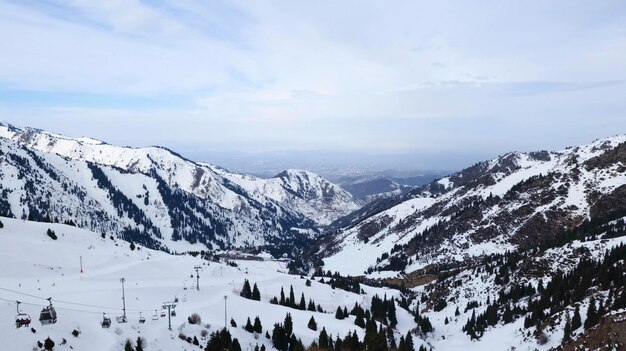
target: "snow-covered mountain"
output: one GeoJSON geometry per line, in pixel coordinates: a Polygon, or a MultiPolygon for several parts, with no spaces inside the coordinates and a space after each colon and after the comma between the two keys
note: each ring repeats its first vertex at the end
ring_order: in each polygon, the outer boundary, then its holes
{"type": "Polygon", "coordinates": [[[580,224],[626,207],[626,136],[622,135],[595,141],[590,144],[553,152],[546,151],[525,153],[512,152],[489,161],[479,163],[464,170],[415,189],[406,196],[373,203],[333,224],[333,233],[325,236],[318,252],[324,257],[325,269],[340,270],[345,274],[360,275],[367,271],[400,271],[413,272],[429,265],[463,261],[486,254],[501,253],[518,248],[541,244],[580,224]]]}
{"type": "Polygon", "coordinates": [[[111,233],[155,247],[163,246],[173,249],[188,247],[180,243],[200,243],[210,247],[261,245],[280,242],[299,242],[316,233],[320,227],[358,207],[358,203],[349,193],[311,173],[289,171],[277,178],[263,179],[228,172],[215,166],[193,162],[167,149],[159,147],[134,148],[114,146],[91,138],[72,138],[31,128],[21,129],[5,123],[0,125],[0,164],[0,183],[3,195],[0,199],[1,214],[40,220],[70,221],[79,226],[99,232],[111,233]]]}
{"type": "Polygon", "coordinates": [[[361,203],[345,190],[314,173],[303,170],[292,169],[286,170],[271,178],[267,179],[258,178],[253,176],[229,172],[222,169],[213,167],[216,172],[240,186],[249,193],[277,201],[319,223],[325,225],[360,208],[361,203]]]}

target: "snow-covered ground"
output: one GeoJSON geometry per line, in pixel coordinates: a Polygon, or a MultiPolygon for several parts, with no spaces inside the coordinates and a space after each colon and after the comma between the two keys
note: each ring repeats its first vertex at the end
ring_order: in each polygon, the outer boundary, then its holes
{"type": "MultiPolygon", "coordinates": [[[[356,330],[362,339],[365,331],[354,325],[354,316],[344,320],[334,319],[334,312],[339,305],[351,308],[357,302],[367,308],[374,294],[396,296],[398,291],[378,288],[364,287],[365,295],[354,294],[314,281],[309,288],[300,276],[288,275],[283,263],[272,261],[237,261],[238,267],[206,261],[188,256],[175,256],[143,248],[132,251],[127,242],[102,237],[98,234],[66,225],[30,222],[2,217],[4,228],[0,229],[0,336],[3,350],[31,350],[36,344],[50,336],[57,345],[56,350],[101,350],[121,350],[126,339],[136,340],[139,335],[147,341],[147,350],[190,350],[199,348],[179,339],[179,332],[191,337],[197,336],[203,348],[207,342],[201,339],[202,328],[212,332],[224,327],[225,295],[228,321],[232,318],[238,323],[238,328],[229,327],[233,336],[238,338],[245,351],[263,343],[270,350],[271,342],[262,335],[255,336],[241,329],[248,317],[260,316],[264,332],[272,329],[274,323],[282,323],[287,312],[293,316],[295,334],[307,345],[317,338],[322,327],[334,336],[344,336],[350,331],[356,330]],[[303,292],[306,299],[311,298],[330,313],[303,311],[270,304],[269,299],[280,294],[281,285],[288,296],[290,284],[294,289],[297,301],[303,292]],[[58,314],[58,323],[42,326],[37,318],[50,296],[58,314]],[[238,295],[245,278],[257,283],[262,296],[261,302],[244,299],[238,295]],[[180,300],[176,308],[177,316],[172,318],[172,331],[168,330],[167,318],[160,318],[162,303],[172,301],[176,296],[180,300]],[[22,301],[21,312],[30,314],[35,334],[28,328],[15,328],[16,301],[22,301]],[[125,324],[116,324],[115,317],[122,314],[122,277],[125,278],[126,305],[129,322],[125,324]],[[187,316],[197,312],[202,318],[202,326],[187,324],[187,316]],[[114,321],[110,329],[104,329],[100,326],[103,311],[114,321]],[[195,290],[195,266],[200,266],[200,291],[195,290]],[[312,314],[317,322],[318,331],[308,330],[307,324],[312,314]],[[58,239],[54,240],[46,235],[47,228],[53,229],[58,239]],[[145,325],[139,323],[139,311],[146,319],[145,325]],[[77,338],[70,333],[75,329],[82,332],[77,338]],[[81,255],[84,272],[80,272],[81,255]],[[156,310],[158,320],[151,319],[156,310]],[[60,345],[63,339],[67,340],[67,345],[60,345]]],[[[398,308],[398,330],[404,334],[415,326],[408,312],[398,308]]]]}

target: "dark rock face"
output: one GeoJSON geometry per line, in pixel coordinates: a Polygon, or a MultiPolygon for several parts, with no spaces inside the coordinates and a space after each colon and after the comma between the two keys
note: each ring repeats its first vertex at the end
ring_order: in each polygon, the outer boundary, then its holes
{"type": "Polygon", "coordinates": [[[593,204],[590,209],[590,214],[591,218],[603,218],[608,217],[616,213],[626,211],[626,185],[622,185],[609,194],[604,195],[598,198],[593,204]]]}
{"type": "MultiPolygon", "coordinates": [[[[607,168],[611,166],[616,164],[621,163],[621,168],[626,167],[626,143],[623,143],[615,148],[607,150],[606,152],[589,160],[585,164],[585,168],[589,171],[593,169],[602,168],[607,168]]],[[[601,150],[605,150],[608,148],[605,147],[601,150]]]]}

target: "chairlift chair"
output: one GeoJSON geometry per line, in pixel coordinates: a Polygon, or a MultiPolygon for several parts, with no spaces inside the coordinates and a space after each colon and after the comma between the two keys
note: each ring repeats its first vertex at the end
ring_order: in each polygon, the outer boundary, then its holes
{"type": "Polygon", "coordinates": [[[178,303],[179,301],[178,297],[176,296],[175,295],[174,303],[178,303]]]}
{"type": "Polygon", "coordinates": [[[142,312],[140,312],[139,323],[141,324],[145,323],[146,320],[145,317],[142,316],[142,312]]]}
{"type": "Polygon", "coordinates": [[[155,310],[153,315],[152,316],[152,320],[158,320],[159,318],[157,312],[157,310],[155,310]]]}
{"type": "Polygon", "coordinates": [[[15,318],[16,328],[20,328],[20,327],[24,326],[28,327],[31,321],[31,319],[30,315],[21,312],[19,308],[19,304],[22,302],[16,301],[17,307],[17,314],[15,318]]]}
{"type": "Polygon", "coordinates": [[[166,317],[166,314],[164,306],[163,308],[160,315],[162,317],[166,317]]]}
{"type": "Polygon", "coordinates": [[[103,313],[103,319],[101,324],[102,328],[110,328],[111,324],[111,320],[108,316],[107,318],[105,313],[103,313]]]}
{"type": "Polygon", "coordinates": [[[176,312],[174,308],[171,312],[171,316],[174,317],[176,316],[176,312]]]}
{"type": "Polygon", "coordinates": [[[117,323],[127,323],[127,319],[125,315],[124,317],[123,315],[121,316],[117,316],[116,319],[117,323]]]}
{"type": "Polygon", "coordinates": [[[188,302],[187,301],[186,293],[183,297],[182,301],[184,302],[188,302]]]}
{"type": "Polygon", "coordinates": [[[57,322],[57,315],[56,311],[53,306],[51,300],[51,298],[48,298],[49,306],[43,308],[40,314],[40,318],[39,319],[42,325],[53,324],[57,322]]]}

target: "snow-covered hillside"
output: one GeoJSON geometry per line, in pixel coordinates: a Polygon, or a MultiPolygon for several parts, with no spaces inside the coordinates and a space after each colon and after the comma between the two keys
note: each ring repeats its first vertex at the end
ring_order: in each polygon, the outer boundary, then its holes
{"type": "Polygon", "coordinates": [[[304,233],[306,237],[317,232],[319,227],[357,208],[358,204],[347,192],[315,175],[307,172],[298,172],[292,177],[263,179],[231,173],[212,165],[200,164],[186,159],[167,149],[156,147],[138,148],[118,147],[88,138],[71,138],[30,128],[20,129],[8,124],[0,124],[1,171],[0,180],[3,196],[0,200],[0,214],[73,222],[79,226],[100,232],[112,232],[130,240],[136,240],[152,247],[164,246],[175,251],[189,246],[180,242],[199,243],[212,247],[260,245],[291,240],[297,244],[304,233]]]}
{"type": "MultiPolygon", "coordinates": [[[[252,350],[255,345],[265,345],[268,351],[272,349],[272,342],[264,337],[266,330],[271,334],[274,323],[282,323],[287,312],[291,314],[295,336],[307,345],[317,339],[323,327],[329,335],[342,337],[354,330],[363,341],[364,329],[354,325],[354,315],[340,321],[334,317],[338,306],[352,308],[356,302],[367,309],[373,295],[392,297],[399,295],[398,291],[361,285],[364,294],[351,293],[313,280],[309,287],[301,276],[287,275],[284,263],[273,261],[236,261],[238,267],[203,260],[189,256],[177,256],[141,247],[131,250],[129,243],[66,225],[31,222],[1,217],[4,228],[0,228],[0,308],[0,339],[5,350],[30,350],[49,336],[57,344],[57,350],[117,350],[121,350],[126,339],[144,338],[147,343],[145,350],[190,350],[199,348],[179,339],[179,334],[199,338],[202,347],[206,346],[206,338],[202,338],[202,330],[216,331],[224,327],[225,299],[226,295],[226,316],[231,334],[239,340],[243,350],[252,350]],[[312,299],[328,313],[304,311],[268,303],[271,298],[280,295],[281,286],[287,294],[291,285],[298,299],[303,292],[307,300],[312,299]],[[47,304],[46,297],[52,297],[52,302],[58,314],[58,323],[42,326],[38,320],[39,312],[47,304]],[[245,279],[257,284],[261,293],[260,302],[238,296],[245,279]],[[21,301],[20,311],[31,315],[33,332],[28,328],[15,329],[16,301],[21,301]],[[161,316],[163,302],[172,302],[176,298],[180,301],[176,305],[176,316],[172,318],[172,331],[168,331],[168,319],[161,316]],[[253,321],[256,316],[260,318],[264,333],[256,335],[241,329],[249,316],[253,321]],[[122,314],[122,288],[119,278],[125,278],[125,294],[128,324],[117,324],[115,317],[122,314]],[[201,325],[190,325],[186,318],[196,312],[202,319],[201,325]],[[113,321],[111,328],[105,330],[101,326],[104,311],[113,321]],[[200,291],[195,289],[195,266],[200,266],[200,291]],[[317,331],[309,329],[307,325],[312,315],[317,323],[317,331]],[[46,233],[48,229],[53,230],[57,238],[53,240],[46,233]],[[231,318],[236,321],[238,327],[230,327],[231,318]],[[139,323],[140,313],[147,321],[143,324],[139,323]],[[73,330],[81,331],[77,338],[72,335],[73,330]],[[60,345],[63,339],[67,340],[67,345],[60,345]],[[80,271],[81,256],[84,270],[80,271]],[[156,310],[157,319],[152,320],[156,310]]],[[[398,308],[397,339],[414,327],[410,313],[398,308]]]]}
{"type": "Polygon", "coordinates": [[[237,174],[214,168],[220,174],[243,188],[251,194],[268,197],[320,223],[325,225],[340,217],[344,216],[358,209],[361,204],[352,195],[342,188],[311,172],[303,170],[290,169],[282,172],[274,177],[267,179],[263,179],[248,175],[237,174]]]}
{"type": "MultiPolygon", "coordinates": [[[[619,286],[610,294],[592,289],[594,294],[547,316],[548,324],[526,326],[526,318],[518,312],[507,321],[506,312],[499,311],[495,324],[489,326],[473,340],[466,331],[467,322],[487,312],[497,301],[502,307],[503,291],[511,291],[516,286],[535,286],[535,297],[522,295],[514,300],[516,308],[524,308],[550,290],[541,290],[560,270],[573,271],[582,260],[600,259],[608,249],[625,242],[624,237],[592,239],[546,250],[533,256],[524,255],[490,258],[480,265],[460,270],[402,293],[397,290],[360,285],[358,294],[331,286],[329,277],[313,278],[287,274],[285,263],[274,261],[233,261],[237,265],[206,261],[198,257],[173,255],[139,246],[132,249],[127,242],[67,225],[32,222],[0,217],[0,267],[0,337],[6,350],[40,350],[36,345],[49,337],[56,345],[54,350],[121,350],[127,340],[145,339],[144,350],[204,350],[209,335],[227,326],[233,337],[237,338],[243,350],[253,350],[256,345],[264,345],[267,350],[275,350],[271,336],[275,325],[283,322],[287,313],[292,316],[294,336],[306,346],[318,342],[322,327],[333,340],[354,332],[363,343],[367,330],[355,324],[357,318],[353,315],[338,320],[335,312],[338,307],[351,309],[356,303],[366,310],[366,314],[374,313],[373,296],[396,299],[395,316],[397,323],[392,330],[393,342],[398,346],[402,337],[411,332],[415,351],[422,346],[435,350],[549,350],[561,344],[566,312],[571,316],[578,307],[584,323],[591,300],[604,299],[606,307],[618,298],[619,286]],[[271,303],[271,298],[280,297],[281,287],[288,297],[291,286],[297,302],[302,294],[325,312],[298,309],[271,303]],[[42,325],[38,319],[39,313],[48,304],[47,297],[51,297],[59,319],[56,324],[42,325]],[[258,286],[261,300],[257,301],[240,296],[245,279],[258,286]],[[32,321],[28,328],[15,328],[16,301],[20,301],[20,312],[29,315],[32,321]],[[244,330],[247,319],[254,320],[258,315],[262,328],[261,334],[244,330]],[[162,307],[166,303],[174,303],[176,315],[171,317],[172,331],[168,330],[168,319],[162,307]],[[125,305],[128,323],[118,323],[115,318],[123,314],[121,277],[125,279],[124,284],[125,305]],[[190,324],[186,318],[196,312],[201,318],[201,324],[190,324]],[[416,309],[430,327],[414,322],[416,309]],[[102,328],[103,313],[112,320],[111,328],[102,328]],[[196,290],[195,267],[199,267],[199,290],[196,290]],[[316,322],[316,331],[308,327],[311,316],[316,322]],[[199,346],[195,346],[181,337],[198,340],[199,346]],[[400,301],[408,298],[408,306],[400,307],[400,301]],[[542,274],[536,268],[547,266],[542,274]],[[46,233],[53,230],[55,239],[46,233]]],[[[583,339],[590,329],[580,326],[573,330],[574,343],[583,339]]],[[[614,318],[624,316],[618,312],[614,318]]]]}
{"type": "Polygon", "coordinates": [[[366,271],[379,270],[412,272],[432,264],[460,261],[485,254],[500,253],[520,247],[536,245],[580,224],[584,220],[624,207],[623,196],[626,183],[626,136],[622,135],[596,141],[590,144],[554,152],[509,153],[489,161],[482,162],[460,172],[418,188],[403,199],[364,218],[355,217],[336,234],[328,236],[320,245],[320,252],[324,257],[325,269],[340,270],[346,274],[361,275],[366,271]]]}

